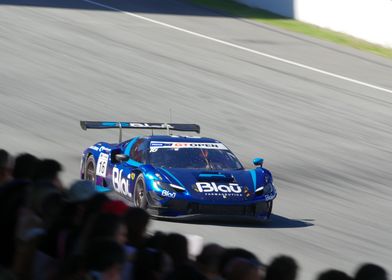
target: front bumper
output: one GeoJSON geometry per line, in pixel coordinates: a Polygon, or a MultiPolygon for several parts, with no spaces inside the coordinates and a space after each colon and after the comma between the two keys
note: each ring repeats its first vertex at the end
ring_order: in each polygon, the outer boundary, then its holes
{"type": "Polygon", "coordinates": [[[272,211],[272,201],[262,202],[258,202],[243,204],[206,204],[194,202],[190,202],[185,200],[170,200],[161,206],[149,206],[148,212],[152,215],[150,216],[168,219],[189,220],[203,219],[216,220],[254,220],[264,221],[269,219],[272,211]]]}

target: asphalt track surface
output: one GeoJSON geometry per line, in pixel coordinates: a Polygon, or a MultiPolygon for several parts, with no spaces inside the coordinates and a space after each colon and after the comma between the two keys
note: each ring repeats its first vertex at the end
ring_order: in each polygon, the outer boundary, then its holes
{"type": "MultiPolygon", "coordinates": [[[[60,160],[66,169],[62,177],[67,184],[78,177],[81,150],[98,140],[117,141],[117,131],[81,131],[78,120],[169,121],[169,108],[175,121],[201,124],[202,134],[219,139],[232,149],[249,168],[253,156],[265,157],[265,166],[273,172],[278,193],[271,222],[266,225],[233,223],[176,223],[165,221],[154,221],[149,229],[199,235],[206,242],[217,242],[225,246],[246,248],[256,253],[264,262],[281,253],[295,256],[301,268],[300,279],[313,279],[319,271],[332,267],[352,273],[361,262],[374,262],[388,268],[392,262],[392,208],[391,204],[392,160],[392,94],[384,90],[379,90],[292,65],[152,22],[81,0],[58,1],[40,0],[22,1],[0,0],[0,116],[1,146],[14,153],[26,151],[42,157],[51,157],[60,160]]],[[[97,1],[103,4],[228,42],[390,90],[392,86],[392,61],[248,21],[232,18],[180,1],[97,1]]],[[[129,131],[128,136],[137,134],[129,131]]]]}

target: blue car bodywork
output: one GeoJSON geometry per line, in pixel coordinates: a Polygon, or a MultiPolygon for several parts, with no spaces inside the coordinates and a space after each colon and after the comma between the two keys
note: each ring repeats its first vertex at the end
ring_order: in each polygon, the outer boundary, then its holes
{"type": "MultiPolygon", "coordinates": [[[[236,217],[264,220],[269,219],[272,209],[272,203],[277,194],[270,171],[262,167],[262,159],[257,159],[253,162],[258,165],[255,169],[245,170],[231,151],[220,142],[211,138],[187,136],[165,135],[152,135],[148,136],[140,136],[115,144],[99,142],[89,147],[83,152],[81,162],[81,178],[94,181],[98,191],[104,191],[113,190],[129,200],[132,204],[146,209],[152,216],[170,218],[186,218],[197,217],[201,215],[213,217],[236,217]],[[190,158],[192,152],[199,152],[205,156],[216,154],[218,159],[229,156],[231,165],[225,166],[223,162],[219,162],[205,166],[199,164],[194,166],[188,166],[177,161],[183,160],[194,163],[190,158]],[[166,157],[170,154],[174,154],[174,162],[170,163],[166,157]],[[179,151],[187,156],[176,156],[179,151]]],[[[103,122],[81,122],[82,129],[93,128],[144,128],[163,129],[177,130],[184,131],[197,131],[194,126],[190,129],[172,124],[151,124],[103,122]]]]}

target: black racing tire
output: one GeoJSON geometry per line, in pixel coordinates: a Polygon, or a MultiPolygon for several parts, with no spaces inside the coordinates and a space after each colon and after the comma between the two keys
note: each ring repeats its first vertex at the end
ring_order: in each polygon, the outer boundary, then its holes
{"type": "Polygon", "coordinates": [[[134,189],[134,196],[133,194],[134,199],[134,203],[135,207],[141,208],[145,210],[146,210],[148,206],[147,197],[146,198],[147,194],[145,184],[145,182],[143,174],[141,174],[137,177],[134,189]]]}
{"type": "Polygon", "coordinates": [[[96,183],[96,166],[94,157],[91,154],[87,159],[85,163],[85,170],[84,179],[90,181],[92,181],[95,185],[96,183]]]}
{"type": "Polygon", "coordinates": [[[269,220],[271,217],[273,205],[273,201],[270,201],[269,212],[268,210],[268,215],[267,216],[269,220]]]}

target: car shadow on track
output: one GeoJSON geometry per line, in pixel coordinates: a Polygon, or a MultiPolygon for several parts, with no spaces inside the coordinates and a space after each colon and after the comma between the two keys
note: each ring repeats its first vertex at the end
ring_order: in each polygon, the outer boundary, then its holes
{"type": "Polygon", "coordinates": [[[269,222],[266,222],[265,225],[266,228],[296,228],[309,227],[315,225],[311,222],[315,221],[312,219],[291,219],[283,216],[272,214],[269,222]]]}
{"type": "Polygon", "coordinates": [[[201,218],[195,219],[191,221],[183,220],[171,220],[159,218],[158,220],[166,222],[181,223],[187,224],[208,225],[227,227],[258,228],[300,228],[313,226],[313,219],[292,219],[278,215],[272,214],[269,221],[251,221],[233,220],[227,221],[215,219],[205,219],[201,218]]]}

